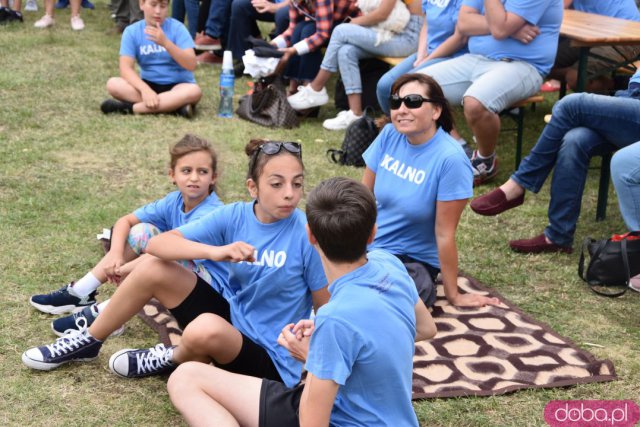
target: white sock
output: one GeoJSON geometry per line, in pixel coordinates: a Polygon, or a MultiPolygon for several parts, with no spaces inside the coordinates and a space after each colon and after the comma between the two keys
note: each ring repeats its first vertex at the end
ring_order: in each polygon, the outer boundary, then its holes
{"type": "Polygon", "coordinates": [[[462,146],[468,145],[467,144],[467,143],[465,139],[463,138],[461,138],[457,140],[458,143],[462,146]]]}
{"type": "Polygon", "coordinates": [[[76,282],[74,284],[71,288],[73,294],[77,296],[82,297],[86,296],[90,294],[98,288],[102,283],[89,271],[85,276],[76,282]]]}
{"type": "Polygon", "coordinates": [[[495,156],[495,152],[488,156],[482,156],[478,151],[477,154],[477,158],[484,160],[486,159],[490,159],[494,157],[495,156]]]}
{"type": "Polygon", "coordinates": [[[109,299],[102,302],[97,305],[97,309],[98,313],[101,313],[105,308],[108,304],[110,300],[111,299],[109,299]]]}

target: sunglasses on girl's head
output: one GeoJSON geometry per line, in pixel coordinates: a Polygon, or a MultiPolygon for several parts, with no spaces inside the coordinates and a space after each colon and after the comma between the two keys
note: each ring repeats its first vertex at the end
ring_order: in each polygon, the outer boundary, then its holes
{"type": "Polygon", "coordinates": [[[259,146],[259,150],[268,155],[274,155],[280,152],[283,148],[290,153],[298,155],[302,154],[301,153],[301,144],[294,142],[267,142],[259,146]]]}
{"type": "Polygon", "coordinates": [[[436,102],[436,100],[422,97],[421,95],[415,94],[411,94],[402,98],[397,95],[391,95],[389,99],[389,103],[390,109],[394,110],[399,109],[403,102],[407,108],[412,109],[416,109],[421,107],[423,103],[428,102],[436,102]]]}

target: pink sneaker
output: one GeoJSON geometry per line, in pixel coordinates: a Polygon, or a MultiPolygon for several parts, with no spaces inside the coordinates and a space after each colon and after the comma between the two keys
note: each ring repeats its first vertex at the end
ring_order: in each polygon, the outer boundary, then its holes
{"type": "Polygon", "coordinates": [[[70,22],[72,30],[77,31],[83,30],[85,28],[85,24],[80,16],[72,16],[70,20],[70,22]]]}
{"type": "Polygon", "coordinates": [[[34,27],[39,28],[47,28],[52,26],[56,23],[52,16],[45,14],[44,16],[34,23],[34,27]]]}

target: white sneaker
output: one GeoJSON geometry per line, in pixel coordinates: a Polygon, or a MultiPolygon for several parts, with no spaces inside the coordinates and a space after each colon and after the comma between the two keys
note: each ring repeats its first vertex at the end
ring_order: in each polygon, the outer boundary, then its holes
{"type": "Polygon", "coordinates": [[[27,0],[26,5],[24,9],[25,11],[29,11],[31,12],[36,11],[38,10],[38,6],[36,0],[27,0]]]}
{"type": "Polygon", "coordinates": [[[286,98],[294,110],[303,110],[319,106],[326,104],[329,100],[327,92],[324,86],[320,91],[316,91],[309,85],[299,87],[297,93],[286,98]]]}
{"type": "Polygon", "coordinates": [[[43,17],[34,23],[34,27],[39,28],[47,28],[52,26],[56,23],[52,16],[45,14],[43,17]]]}
{"type": "Polygon", "coordinates": [[[330,130],[344,130],[352,123],[356,120],[361,118],[363,116],[357,116],[350,110],[339,112],[337,116],[332,119],[328,119],[323,122],[323,128],[330,130]]]}
{"type": "Polygon", "coordinates": [[[72,30],[77,31],[83,30],[85,28],[85,24],[80,16],[72,16],[70,20],[72,30]]]}

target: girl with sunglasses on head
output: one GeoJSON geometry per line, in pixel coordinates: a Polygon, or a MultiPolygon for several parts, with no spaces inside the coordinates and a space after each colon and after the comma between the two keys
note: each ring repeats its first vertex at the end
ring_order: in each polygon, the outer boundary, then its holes
{"type": "Polygon", "coordinates": [[[253,140],[246,146],[246,153],[250,156],[247,186],[253,201],[229,204],[194,222],[152,238],[146,251],[154,256],[134,270],[122,283],[113,295],[111,302],[91,326],[78,334],[65,336],[50,345],[32,348],[23,354],[23,362],[33,369],[50,370],[70,361],[87,361],[97,357],[103,341],[116,329],[133,316],[154,296],[170,310],[183,330],[180,346],[166,348],[161,344],[149,349],[127,349],[117,352],[110,358],[109,365],[112,372],[123,377],[139,377],[165,373],[181,363],[191,360],[209,362],[229,371],[283,382],[289,386],[298,384],[303,365],[291,357],[286,349],[277,345],[277,336],[283,325],[308,317],[313,303],[316,310],[328,300],[327,283],[319,257],[308,241],[305,228],[306,220],[304,213],[296,208],[303,194],[304,171],[300,145],[296,143],[253,140]],[[194,273],[172,261],[182,258],[200,260],[213,279],[210,286],[194,273]]]}
{"type": "Polygon", "coordinates": [[[440,87],[430,76],[422,74],[405,74],[393,84],[389,101],[392,124],[387,125],[363,155],[367,166],[362,181],[376,196],[378,208],[378,231],[370,249],[385,249],[401,259],[416,284],[421,299],[430,307],[436,300],[435,279],[441,273],[446,297],[451,304],[458,306],[480,306],[499,303],[498,299],[472,294],[461,294],[457,288],[458,259],[455,235],[461,214],[468,200],[473,194],[473,175],[470,162],[460,145],[447,133],[453,128],[453,115],[440,87]]]}

